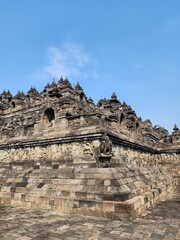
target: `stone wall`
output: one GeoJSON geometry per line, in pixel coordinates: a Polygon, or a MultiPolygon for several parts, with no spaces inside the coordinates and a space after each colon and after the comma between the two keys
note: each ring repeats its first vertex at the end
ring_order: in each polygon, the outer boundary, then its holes
{"type": "Polygon", "coordinates": [[[93,149],[97,147],[99,144],[99,140],[95,140],[90,142],[85,141],[81,142],[65,143],[53,144],[49,144],[45,146],[40,146],[36,145],[32,146],[15,147],[11,147],[7,145],[3,147],[5,148],[0,150],[0,162],[22,161],[31,160],[39,161],[48,160],[54,160],[54,161],[58,160],[60,161],[73,160],[73,163],[81,163],[85,161],[95,161],[93,154],[93,149]]]}
{"type": "Polygon", "coordinates": [[[159,155],[158,156],[158,163],[162,166],[167,168],[170,173],[171,173],[174,178],[176,178],[179,183],[180,183],[180,152],[178,151],[170,153],[163,153],[159,155]]]}
{"type": "MultiPolygon", "coordinates": [[[[22,143],[18,144],[6,144],[0,146],[0,162],[18,161],[31,160],[56,160],[73,159],[73,163],[80,163],[86,160],[90,162],[96,162],[95,149],[99,148],[100,142],[100,137],[103,134],[99,134],[98,139],[93,140],[86,138],[79,140],[76,139],[68,143],[67,140],[64,142],[63,138],[55,140],[55,144],[50,138],[48,142],[46,140],[42,141],[38,141],[22,143]]],[[[112,158],[114,163],[138,164],[149,163],[157,163],[168,166],[172,166],[180,163],[180,153],[176,152],[163,153],[159,152],[154,153],[150,152],[142,146],[139,146],[140,149],[134,148],[126,143],[126,146],[118,144],[113,144],[112,149],[112,158]]]]}
{"type": "MultiPolygon", "coordinates": [[[[0,162],[20,161],[33,160],[37,161],[50,160],[58,160],[73,159],[73,163],[80,163],[86,160],[90,162],[96,162],[95,154],[95,150],[100,146],[100,140],[88,140],[86,141],[66,143],[61,143],[61,139],[58,143],[50,143],[42,145],[38,141],[24,145],[8,145],[1,146],[0,153],[0,162]]],[[[130,164],[141,164],[149,162],[149,163],[153,163],[158,160],[161,159],[159,155],[153,154],[130,148],[124,146],[120,146],[115,144],[112,148],[112,159],[115,164],[123,163],[130,164]]],[[[168,155],[166,157],[168,160],[168,155]]]]}

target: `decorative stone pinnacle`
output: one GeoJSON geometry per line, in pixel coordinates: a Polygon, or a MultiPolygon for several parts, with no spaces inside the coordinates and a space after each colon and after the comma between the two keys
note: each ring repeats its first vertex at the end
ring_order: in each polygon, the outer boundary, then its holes
{"type": "Polygon", "coordinates": [[[117,97],[115,92],[113,92],[111,96],[112,99],[117,99],[117,97]]]}

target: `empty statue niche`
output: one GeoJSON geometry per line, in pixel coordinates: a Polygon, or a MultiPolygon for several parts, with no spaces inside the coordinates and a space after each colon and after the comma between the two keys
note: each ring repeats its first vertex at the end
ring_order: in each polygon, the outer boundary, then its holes
{"type": "Polygon", "coordinates": [[[30,101],[31,99],[30,95],[27,95],[27,100],[30,101]]]}
{"type": "Polygon", "coordinates": [[[82,91],[79,96],[80,101],[85,101],[86,99],[86,97],[84,93],[82,91]]]}
{"type": "Polygon", "coordinates": [[[136,132],[138,132],[139,127],[139,123],[137,121],[136,123],[136,132]]]}
{"type": "Polygon", "coordinates": [[[11,102],[11,107],[14,108],[16,107],[16,105],[14,101],[11,102]]]}
{"type": "Polygon", "coordinates": [[[44,113],[44,119],[46,124],[49,124],[49,126],[53,126],[54,125],[55,117],[54,109],[52,108],[47,108],[44,113]]]}
{"type": "Polygon", "coordinates": [[[120,118],[120,129],[125,129],[126,128],[126,124],[125,117],[124,113],[121,113],[120,118]]]}
{"type": "Polygon", "coordinates": [[[83,100],[84,94],[82,91],[80,95],[80,100],[83,100]]]}

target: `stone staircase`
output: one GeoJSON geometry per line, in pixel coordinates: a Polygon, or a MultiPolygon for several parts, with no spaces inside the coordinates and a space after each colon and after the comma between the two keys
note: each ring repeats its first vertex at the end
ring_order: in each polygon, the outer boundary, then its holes
{"type": "Polygon", "coordinates": [[[9,204],[13,206],[19,206],[28,208],[50,210],[57,210],[63,213],[71,213],[107,217],[114,219],[126,220],[133,219],[142,213],[155,202],[165,197],[175,187],[176,182],[167,171],[166,169],[157,165],[147,164],[137,166],[122,164],[115,168],[100,168],[89,166],[86,164],[75,164],[70,160],[65,162],[57,161],[43,161],[39,162],[31,160],[32,161],[16,161],[8,163],[1,163],[0,168],[0,203],[9,204]]]}

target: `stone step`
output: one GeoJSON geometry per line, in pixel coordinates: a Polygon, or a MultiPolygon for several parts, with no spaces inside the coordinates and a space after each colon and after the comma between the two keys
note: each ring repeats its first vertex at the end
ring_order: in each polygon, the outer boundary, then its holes
{"type": "Polygon", "coordinates": [[[33,208],[40,208],[50,210],[57,209],[63,212],[68,212],[92,215],[100,215],[119,219],[129,217],[133,217],[141,213],[155,201],[165,196],[167,192],[173,188],[175,181],[166,170],[155,165],[154,166],[146,165],[141,166],[127,165],[121,165],[121,167],[109,168],[88,167],[87,163],[80,164],[69,161],[69,166],[65,165],[61,168],[58,162],[49,161],[39,162],[33,162],[29,161],[26,165],[24,162],[17,162],[9,164],[0,164],[0,202],[16,206],[17,205],[33,208]]]}
{"type": "Polygon", "coordinates": [[[54,196],[35,194],[29,193],[31,194],[17,193],[4,193],[4,197],[1,192],[0,195],[1,203],[30,208],[36,209],[55,210],[55,209],[65,213],[76,213],[104,217],[110,217],[114,219],[125,220],[131,220],[133,219],[142,213],[153,204],[157,201],[162,199],[172,190],[174,186],[172,183],[167,186],[162,186],[158,189],[152,189],[140,195],[124,201],[109,201],[97,199],[87,199],[79,198],[76,196],[72,197],[68,196],[54,196]]]}

